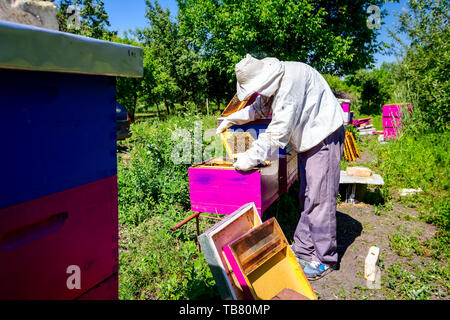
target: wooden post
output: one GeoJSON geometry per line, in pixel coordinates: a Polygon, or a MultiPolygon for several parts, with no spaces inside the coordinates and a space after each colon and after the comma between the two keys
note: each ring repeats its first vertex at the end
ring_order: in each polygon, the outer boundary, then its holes
{"type": "Polygon", "coordinates": [[[206,98],[206,102],[207,114],[209,117],[209,107],[208,98],[206,98]]]}
{"type": "Polygon", "coordinates": [[[197,215],[196,218],[196,225],[197,233],[197,237],[196,242],[197,240],[198,251],[201,252],[201,249],[200,244],[198,240],[198,236],[200,235],[199,218],[199,215],[197,215]]]}
{"type": "Polygon", "coordinates": [[[200,214],[200,212],[196,212],[190,216],[170,229],[172,231],[174,231],[182,226],[191,220],[198,217],[200,214]]]}

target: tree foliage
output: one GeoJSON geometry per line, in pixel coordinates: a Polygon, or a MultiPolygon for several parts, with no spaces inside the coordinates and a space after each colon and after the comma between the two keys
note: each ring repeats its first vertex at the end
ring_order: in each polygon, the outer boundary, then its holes
{"type": "Polygon", "coordinates": [[[144,67],[151,76],[154,81],[147,85],[147,91],[151,91],[153,100],[158,102],[162,102],[168,114],[175,108],[175,102],[185,106],[188,101],[197,102],[204,96],[204,92],[203,87],[205,79],[199,67],[199,54],[190,48],[186,39],[179,31],[179,27],[177,22],[171,19],[169,10],[164,10],[157,1],[153,2],[146,0],[147,8],[145,16],[147,18],[149,26],[136,32],[137,37],[142,44],[147,48],[145,51],[144,67]]]}
{"type": "MultiPolygon", "coordinates": [[[[192,104],[204,106],[206,97],[220,108],[222,104],[228,102],[235,92],[235,82],[234,65],[248,53],[258,58],[270,56],[286,61],[302,61],[327,74],[327,79],[337,96],[354,98],[354,105],[363,114],[376,114],[381,112],[381,105],[392,102],[413,102],[417,115],[440,130],[448,129],[449,117],[449,35],[448,24],[449,0],[430,1],[420,0],[408,0],[408,9],[398,16],[399,24],[392,35],[402,46],[400,62],[391,64],[369,71],[374,61],[374,54],[382,48],[383,44],[376,41],[378,30],[367,27],[369,5],[383,6],[385,0],[341,0],[337,1],[313,0],[280,1],[270,0],[177,0],[179,9],[176,19],[156,1],[146,0],[147,9],[145,13],[147,26],[118,38],[117,32],[107,30],[109,23],[103,0],[60,0],[58,16],[61,30],[143,47],[144,57],[144,77],[140,79],[119,78],[117,82],[117,97],[127,108],[132,119],[137,108],[156,106],[157,115],[176,113],[181,105],[186,111],[192,104]],[[79,30],[67,28],[68,17],[67,8],[73,4],[78,4],[81,9],[81,26],[79,30]],[[400,41],[399,33],[407,34],[409,43],[405,44],[400,41]],[[343,74],[347,76],[344,82],[340,80],[343,74]]],[[[381,19],[387,14],[382,10],[381,19]]]]}
{"type": "Polygon", "coordinates": [[[353,86],[359,94],[358,98],[355,102],[354,107],[358,109],[361,114],[369,115],[372,114],[381,114],[382,110],[382,105],[387,104],[391,99],[391,93],[392,89],[395,65],[391,64],[383,63],[381,67],[371,70],[363,69],[359,70],[353,75],[351,75],[345,79],[346,83],[353,86]]]}
{"type": "Polygon", "coordinates": [[[248,53],[260,58],[270,56],[285,60],[301,61],[309,64],[324,73],[347,74],[373,63],[373,55],[378,49],[379,45],[376,41],[377,30],[368,28],[366,23],[368,16],[366,11],[369,4],[382,5],[385,1],[316,1],[308,0],[288,1],[266,0],[244,0],[240,1],[230,0],[178,0],[180,28],[189,38],[190,42],[207,58],[206,63],[232,74],[234,70],[234,65],[248,53]]]}

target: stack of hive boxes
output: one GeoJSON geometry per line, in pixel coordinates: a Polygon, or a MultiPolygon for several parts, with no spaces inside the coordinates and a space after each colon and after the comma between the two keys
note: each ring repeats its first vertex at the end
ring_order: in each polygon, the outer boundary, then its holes
{"type": "Polygon", "coordinates": [[[0,160],[0,299],[117,299],[118,243],[117,180],[116,143],[115,76],[142,76],[142,49],[17,24],[0,22],[0,38],[4,44],[0,53],[0,114],[4,115],[3,130],[7,135],[3,141],[3,155],[0,160]]]}
{"type": "Polygon", "coordinates": [[[353,119],[353,112],[351,112],[351,100],[349,99],[338,99],[339,104],[340,103],[344,113],[345,124],[351,124],[353,119]]]}
{"type": "Polygon", "coordinates": [[[382,124],[384,128],[383,133],[384,140],[393,139],[398,137],[399,130],[402,125],[402,108],[407,107],[409,112],[413,111],[412,110],[412,103],[401,103],[399,104],[384,105],[382,113],[383,117],[382,120],[382,124]]]}

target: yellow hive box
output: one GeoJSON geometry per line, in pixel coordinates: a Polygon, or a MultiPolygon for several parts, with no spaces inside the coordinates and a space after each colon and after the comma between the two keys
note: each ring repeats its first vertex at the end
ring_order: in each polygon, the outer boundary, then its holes
{"type": "Polygon", "coordinates": [[[285,289],[288,288],[312,300],[316,300],[317,298],[306,277],[295,255],[289,245],[278,223],[275,218],[272,218],[251,230],[245,234],[224,247],[224,254],[247,299],[270,300],[276,296],[285,289]]]}

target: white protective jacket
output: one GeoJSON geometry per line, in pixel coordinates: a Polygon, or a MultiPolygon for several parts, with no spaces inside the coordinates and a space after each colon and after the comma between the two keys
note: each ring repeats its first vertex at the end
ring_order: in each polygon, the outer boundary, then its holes
{"type": "MultiPolygon", "coordinates": [[[[232,114],[224,119],[229,127],[234,124],[241,125],[262,118],[272,113],[272,119],[265,132],[261,133],[250,149],[245,153],[246,159],[254,166],[270,158],[278,148],[285,148],[289,142],[296,152],[304,152],[314,147],[344,124],[344,115],[341,107],[326,81],[319,72],[306,64],[298,62],[281,62],[274,58],[269,58],[280,64],[276,73],[256,90],[253,82],[250,90],[245,91],[245,98],[257,91],[260,95],[252,105],[232,114]]],[[[246,90],[241,85],[240,90],[246,90]]]]}

